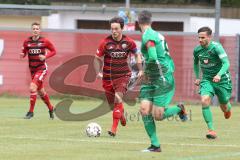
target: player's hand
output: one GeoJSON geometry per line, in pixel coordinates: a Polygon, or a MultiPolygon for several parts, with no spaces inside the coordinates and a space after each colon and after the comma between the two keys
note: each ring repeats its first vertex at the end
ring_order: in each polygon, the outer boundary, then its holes
{"type": "Polygon", "coordinates": [[[196,79],[194,83],[197,87],[198,86],[200,85],[200,79],[196,79]]]}
{"type": "Polygon", "coordinates": [[[24,53],[20,53],[19,55],[21,60],[22,59],[26,56],[25,55],[24,53]]]}
{"type": "Polygon", "coordinates": [[[102,79],[103,78],[103,74],[100,72],[99,72],[96,77],[99,79],[102,79]]]}
{"type": "Polygon", "coordinates": [[[146,74],[144,74],[142,80],[143,85],[144,84],[148,84],[150,81],[149,75],[148,77],[146,74]]]}
{"type": "Polygon", "coordinates": [[[139,71],[137,77],[138,77],[137,80],[137,84],[140,84],[143,79],[144,75],[144,73],[141,69],[141,71],[139,71]]]}
{"type": "Polygon", "coordinates": [[[43,55],[39,55],[39,59],[42,61],[44,61],[46,58],[47,57],[43,55]]]}
{"type": "Polygon", "coordinates": [[[219,82],[221,80],[221,76],[217,75],[215,77],[214,75],[213,82],[219,82]]]}

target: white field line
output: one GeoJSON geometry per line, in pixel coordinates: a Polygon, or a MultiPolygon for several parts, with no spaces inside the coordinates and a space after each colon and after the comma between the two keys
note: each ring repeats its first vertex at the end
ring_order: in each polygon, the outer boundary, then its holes
{"type": "Polygon", "coordinates": [[[236,157],[240,157],[240,152],[228,152],[226,153],[218,153],[200,156],[193,156],[177,159],[180,160],[210,160],[222,158],[236,157]]]}
{"type": "MultiPolygon", "coordinates": [[[[64,138],[59,138],[37,137],[19,136],[0,136],[0,139],[18,139],[23,140],[21,139],[31,140],[29,139],[34,140],[51,141],[69,142],[86,142],[103,143],[113,143],[120,144],[118,143],[125,144],[148,144],[148,142],[136,141],[125,141],[114,139],[115,140],[110,140],[102,139],[98,137],[94,138],[82,139],[64,138]]],[[[187,146],[208,147],[221,147],[240,148],[240,145],[226,144],[200,144],[182,143],[161,143],[164,145],[181,146],[187,146]]]]}

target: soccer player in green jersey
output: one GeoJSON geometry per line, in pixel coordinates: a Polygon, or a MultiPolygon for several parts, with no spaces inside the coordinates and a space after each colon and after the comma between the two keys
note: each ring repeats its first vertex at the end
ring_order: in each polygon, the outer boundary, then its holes
{"type": "Polygon", "coordinates": [[[151,140],[151,144],[149,148],[142,151],[145,152],[161,152],[161,149],[159,141],[157,137],[155,122],[155,120],[162,120],[168,117],[178,114],[182,121],[187,121],[187,115],[183,104],[179,104],[172,107],[168,107],[171,101],[175,91],[175,87],[173,74],[174,70],[174,64],[172,58],[170,57],[166,41],[162,35],[151,28],[151,20],[152,14],[148,11],[142,11],[138,17],[138,21],[142,34],[142,40],[141,51],[143,55],[145,60],[144,65],[144,78],[143,82],[141,86],[140,93],[141,105],[140,110],[146,131],[151,140]]]}
{"type": "Polygon", "coordinates": [[[230,97],[231,97],[232,89],[231,76],[229,72],[229,66],[230,66],[228,57],[224,49],[220,43],[212,41],[211,38],[212,30],[208,27],[203,27],[198,30],[198,37],[200,45],[195,48],[193,53],[194,59],[194,71],[196,78],[195,85],[200,86],[200,91],[202,107],[202,112],[203,116],[208,128],[208,132],[206,136],[209,139],[215,139],[217,136],[215,130],[214,130],[212,114],[210,108],[211,100],[214,95],[217,95],[220,105],[220,107],[224,113],[224,118],[229,119],[231,115],[231,105],[229,101],[230,97]],[[199,74],[200,68],[202,73],[202,77],[200,81],[200,72],[199,74]]]}

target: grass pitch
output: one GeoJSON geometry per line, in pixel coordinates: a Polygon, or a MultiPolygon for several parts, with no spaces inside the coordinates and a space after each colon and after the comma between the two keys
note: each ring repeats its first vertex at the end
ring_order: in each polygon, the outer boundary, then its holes
{"type": "MultiPolygon", "coordinates": [[[[195,105],[185,105],[190,116],[190,120],[186,122],[181,122],[176,118],[171,118],[157,123],[157,130],[163,152],[159,153],[142,153],[139,151],[149,146],[149,140],[143,126],[141,118],[138,112],[139,105],[133,106],[124,105],[127,112],[127,118],[128,122],[126,127],[119,126],[118,135],[114,138],[108,136],[107,131],[111,125],[111,113],[89,121],[81,122],[70,122],[62,121],[58,119],[50,120],[47,109],[43,103],[38,99],[35,109],[35,115],[33,119],[29,120],[22,119],[28,110],[28,98],[11,98],[1,97],[0,102],[0,159],[5,160],[97,160],[127,160],[152,160],[206,160],[240,160],[240,127],[239,123],[240,115],[240,107],[234,106],[232,110],[233,113],[231,119],[225,120],[222,113],[218,107],[211,107],[213,114],[214,122],[218,137],[216,140],[207,140],[205,136],[207,129],[202,117],[201,106],[195,105]],[[90,138],[85,135],[85,127],[90,122],[96,122],[102,126],[102,133],[100,137],[96,138],[90,138]]],[[[90,109],[100,103],[89,100],[75,100],[71,109],[74,112],[82,112],[90,109]]],[[[60,100],[56,99],[51,101],[56,105],[60,100]]]]}

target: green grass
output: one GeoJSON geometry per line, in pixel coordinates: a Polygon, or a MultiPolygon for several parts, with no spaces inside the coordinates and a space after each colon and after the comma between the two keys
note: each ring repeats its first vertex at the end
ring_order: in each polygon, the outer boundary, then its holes
{"type": "MultiPolygon", "coordinates": [[[[212,107],[212,111],[214,116],[214,122],[218,137],[216,140],[206,140],[205,135],[207,130],[201,114],[201,106],[195,105],[186,105],[188,112],[191,110],[191,121],[183,123],[176,120],[165,120],[161,122],[157,122],[158,135],[162,145],[163,153],[142,153],[139,151],[149,146],[149,140],[146,134],[140,117],[138,117],[138,110],[139,106],[125,106],[128,116],[128,123],[126,127],[119,126],[119,131],[116,137],[112,138],[107,135],[107,131],[110,127],[111,123],[111,112],[105,115],[91,121],[79,122],[67,122],[57,119],[49,121],[47,109],[43,103],[38,99],[36,106],[34,119],[28,120],[22,119],[28,109],[28,99],[24,98],[1,97],[0,102],[0,159],[7,160],[96,160],[94,159],[103,160],[123,160],[127,159],[132,160],[152,160],[150,159],[162,160],[240,160],[240,142],[239,135],[240,127],[239,122],[240,108],[236,106],[233,109],[233,115],[230,120],[225,120],[222,113],[218,107],[212,107]],[[90,138],[85,135],[85,127],[90,122],[96,122],[100,124],[102,128],[102,135],[97,138],[90,138]]],[[[96,106],[99,102],[84,100],[74,100],[72,111],[85,111],[92,107],[96,106]]],[[[52,104],[56,104],[61,100],[55,99],[52,104]]]]}

